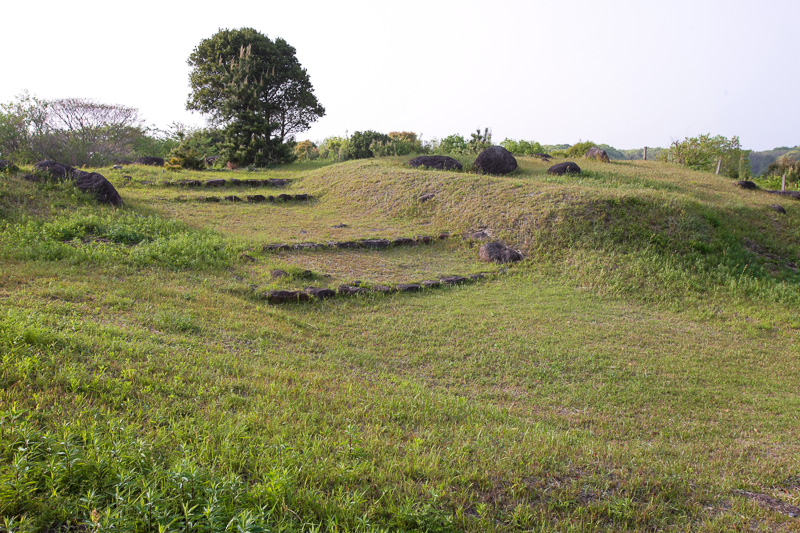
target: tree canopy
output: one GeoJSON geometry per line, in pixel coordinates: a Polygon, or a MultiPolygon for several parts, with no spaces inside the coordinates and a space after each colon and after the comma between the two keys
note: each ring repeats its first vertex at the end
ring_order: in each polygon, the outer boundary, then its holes
{"type": "Polygon", "coordinates": [[[308,74],[295,57],[295,49],[282,39],[271,40],[251,27],[234,30],[221,30],[210,38],[202,40],[189,57],[191,93],[186,107],[208,115],[213,122],[227,130],[225,153],[234,161],[245,164],[256,164],[275,161],[292,152],[279,147],[296,133],[307,130],[311,124],[326,113],[315,96],[308,74]]]}

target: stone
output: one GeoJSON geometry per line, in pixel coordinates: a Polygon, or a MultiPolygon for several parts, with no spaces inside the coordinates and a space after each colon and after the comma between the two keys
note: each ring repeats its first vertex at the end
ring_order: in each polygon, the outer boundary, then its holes
{"type": "Polygon", "coordinates": [[[444,285],[455,285],[465,283],[469,281],[469,279],[465,277],[461,276],[449,276],[441,279],[441,283],[444,285]]]}
{"type": "Polygon", "coordinates": [[[241,183],[240,179],[232,178],[230,179],[228,179],[227,182],[230,185],[235,186],[239,186],[241,183]]]}
{"type": "Polygon", "coordinates": [[[350,227],[346,224],[342,223],[341,224],[337,224],[330,227],[337,229],[340,229],[350,227]]]}
{"type": "Polygon", "coordinates": [[[479,252],[479,256],[481,260],[488,262],[505,263],[521,261],[524,257],[518,252],[496,241],[481,245],[479,252]]]}
{"type": "Polygon", "coordinates": [[[204,186],[208,188],[219,187],[224,187],[227,183],[225,179],[213,179],[211,180],[207,180],[204,185],[204,186]]]}
{"type": "Polygon", "coordinates": [[[243,200],[239,197],[234,195],[224,196],[224,200],[231,202],[240,202],[243,200]]]}
{"type": "Polygon", "coordinates": [[[610,159],[606,151],[597,147],[592,147],[585,153],[584,157],[594,159],[598,161],[609,163],[610,159]]]}
{"type": "Polygon", "coordinates": [[[425,280],[427,281],[423,281],[419,284],[426,288],[435,288],[440,286],[441,282],[440,281],[432,280],[425,280]]]}
{"type": "Polygon", "coordinates": [[[417,284],[398,284],[396,289],[400,292],[416,292],[421,290],[421,285],[417,284]]]}
{"type": "Polygon", "coordinates": [[[433,238],[430,236],[417,236],[416,238],[416,242],[419,243],[426,244],[430,244],[433,242],[433,238]]]}
{"type": "Polygon", "coordinates": [[[559,175],[570,174],[580,174],[581,170],[577,164],[573,162],[564,162],[553,165],[549,168],[547,172],[549,174],[559,175]]]}
{"type": "Polygon", "coordinates": [[[261,185],[262,185],[262,180],[256,179],[244,179],[239,181],[239,184],[242,186],[257,187],[261,185]]]}
{"type": "Polygon", "coordinates": [[[423,203],[435,198],[436,194],[434,193],[428,193],[421,195],[418,199],[419,201],[423,203]]]}
{"type": "Polygon", "coordinates": [[[800,191],[786,191],[772,190],[768,190],[764,192],[780,196],[789,197],[796,199],[796,200],[800,200],[800,191]]]}
{"type": "Polygon", "coordinates": [[[265,185],[267,185],[275,187],[281,187],[286,186],[289,182],[289,180],[285,179],[275,178],[271,178],[273,179],[264,180],[266,181],[265,185]]]}
{"type": "Polygon", "coordinates": [[[441,232],[440,234],[439,232],[438,239],[440,240],[444,240],[449,239],[450,235],[449,232],[441,232]]]}
{"type": "Polygon", "coordinates": [[[266,293],[266,298],[270,303],[275,304],[292,303],[309,300],[309,295],[304,292],[298,291],[274,290],[266,293]]]}
{"type": "Polygon", "coordinates": [[[512,153],[501,146],[491,146],[480,153],[473,164],[474,168],[484,173],[496,175],[505,175],[517,169],[517,162],[512,153]]]}
{"type": "Polygon", "coordinates": [[[89,173],[76,179],[74,183],[79,190],[91,194],[101,203],[117,206],[122,205],[123,202],[119,194],[112,184],[103,176],[97,173],[89,173]]]}
{"type": "Polygon", "coordinates": [[[753,190],[758,189],[758,187],[754,182],[747,180],[743,180],[735,182],[735,185],[743,189],[749,190],[753,190]]]}
{"type": "Polygon", "coordinates": [[[336,296],[336,292],[330,289],[318,287],[308,287],[303,291],[309,295],[319,299],[326,299],[331,298],[336,296]]]}
{"type": "Polygon", "coordinates": [[[343,285],[338,288],[338,294],[349,296],[364,294],[368,292],[366,288],[346,285],[343,285]]]}
{"type": "Polygon", "coordinates": [[[134,164],[163,167],[165,165],[165,161],[163,158],[146,156],[147,157],[142,157],[138,158],[133,161],[134,164]]]}
{"type": "Polygon", "coordinates": [[[244,260],[248,261],[249,262],[254,262],[258,261],[253,257],[246,253],[242,253],[240,257],[244,260]]]}
{"type": "Polygon", "coordinates": [[[64,180],[70,178],[75,169],[70,166],[61,164],[55,161],[49,160],[43,160],[45,161],[40,161],[34,164],[34,170],[39,173],[46,174],[53,178],[64,180]]]}
{"type": "Polygon", "coordinates": [[[271,195],[266,196],[267,202],[273,202],[273,204],[276,200],[275,196],[271,195]]]}
{"type": "Polygon", "coordinates": [[[294,198],[290,195],[286,194],[281,194],[277,196],[277,199],[281,201],[290,201],[294,198]]]}
{"type": "Polygon", "coordinates": [[[297,201],[306,201],[311,199],[311,197],[309,194],[302,193],[300,194],[296,194],[293,198],[297,201]]]}
{"type": "Polygon", "coordinates": [[[112,166],[112,169],[117,170],[123,169],[123,165],[119,164],[116,164],[112,166]]]}
{"type": "Polygon", "coordinates": [[[787,213],[785,209],[781,205],[775,204],[773,204],[769,206],[769,207],[776,212],[781,214],[785,214],[787,213]]]}
{"type": "Polygon", "coordinates": [[[218,197],[214,196],[210,196],[203,198],[203,201],[208,202],[219,202],[222,200],[218,197]]]}
{"type": "Polygon", "coordinates": [[[364,247],[368,248],[379,249],[384,249],[389,247],[391,243],[389,240],[381,239],[366,239],[362,241],[364,247]]]}
{"type": "Polygon", "coordinates": [[[461,162],[449,156],[433,155],[425,155],[414,158],[409,162],[409,166],[416,168],[421,166],[434,169],[445,170],[462,170],[463,166],[461,162]]]}
{"type": "Polygon", "coordinates": [[[464,240],[487,240],[491,238],[487,230],[479,230],[474,232],[470,232],[463,235],[464,240]]]}
{"type": "Polygon", "coordinates": [[[19,170],[19,168],[14,164],[7,160],[1,159],[0,160],[0,172],[15,172],[19,170]]]}
{"type": "Polygon", "coordinates": [[[259,203],[261,203],[266,201],[266,197],[263,195],[247,195],[246,198],[248,202],[259,203]]]}
{"type": "Polygon", "coordinates": [[[414,239],[401,237],[393,240],[392,243],[393,246],[406,246],[415,244],[415,240],[414,239]]]}
{"type": "Polygon", "coordinates": [[[195,179],[186,179],[184,180],[180,180],[174,183],[177,185],[185,187],[199,187],[203,185],[204,184],[200,181],[195,179]]]}
{"type": "Polygon", "coordinates": [[[485,275],[483,274],[472,274],[468,276],[469,278],[470,279],[476,281],[481,280],[485,278],[485,275]]]}
{"type": "Polygon", "coordinates": [[[543,161],[549,161],[553,158],[549,154],[541,153],[535,153],[531,156],[538,157],[543,161]]]}
{"type": "Polygon", "coordinates": [[[396,292],[395,288],[384,285],[374,285],[371,290],[374,292],[384,294],[390,294],[396,292]]]}

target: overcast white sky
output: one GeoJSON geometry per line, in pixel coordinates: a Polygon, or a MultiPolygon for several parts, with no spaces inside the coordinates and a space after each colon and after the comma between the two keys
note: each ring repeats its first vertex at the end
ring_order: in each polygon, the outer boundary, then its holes
{"type": "Polygon", "coordinates": [[[221,28],[253,27],[271,38],[282,37],[293,46],[328,114],[298,138],[317,140],[358,130],[413,130],[428,139],[490,127],[496,142],[508,137],[552,144],[590,140],[623,148],[669,145],[672,140],[705,133],[739,136],[744,147],[759,150],[800,143],[800,108],[797,101],[800,79],[795,58],[800,46],[800,0],[661,0],[495,0],[317,1],[313,0],[92,2],[91,0],[4,2],[0,27],[0,102],[9,102],[24,90],[43,98],[84,97],[138,108],[147,123],[164,128],[175,121],[202,126],[204,117],[184,110],[189,88],[187,58],[195,46],[221,28]]]}

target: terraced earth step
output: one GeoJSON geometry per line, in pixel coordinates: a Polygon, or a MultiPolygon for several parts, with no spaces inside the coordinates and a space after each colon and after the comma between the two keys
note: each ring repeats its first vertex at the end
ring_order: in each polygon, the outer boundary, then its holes
{"type": "Polygon", "coordinates": [[[388,285],[375,285],[369,288],[356,285],[341,285],[335,290],[322,287],[308,287],[302,290],[273,290],[257,295],[271,304],[281,304],[307,302],[316,300],[374,294],[413,293],[442,287],[459,285],[476,282],[486,278],[492,274],[487,272],[463,276],[449,276],[434,280],[427,280],[417,283],[403,283],[392,286],[388,285]]]}
{"type": "Polygon", "coordinates": [[[341,249],[385,249],[390,247],[403,246],[411,246],[423,244],[431,244],[437,240],[447,240],[451,235],[447,232],[443,232],[435,236],[424,235],[413,238],[407,238],[403,237],[390,240],[388,239],[364,239],[352,241],[332,241],[321,243],[312,242],[288,244],[288,243],[270,244],[262,246],[262,250],[266,252],[277,251],[302,250],[341,249]]]}
{"type": "Polygon", "coordinates": [[[217,179],[205,180],[187,179],[164,183],[167,186],[187,187],[196,188],[244,187],[284,187],[288,185],[291,180],[278,178],[264,179],[242,179],[231,178],[227,179],[217,179]]]}
{"type": "Polygon", "coordinates": [[[252,203],[268,203],[300,201],[307,201],[313,198],[310,194],[280,194],[276,196],[270,195],[247,195],[243,198],[235,195],[219,196],[211,196],[200,198],[199,201],[213,203],[225,201],[228,202],[239,202],[246,201],[252,203]]]}

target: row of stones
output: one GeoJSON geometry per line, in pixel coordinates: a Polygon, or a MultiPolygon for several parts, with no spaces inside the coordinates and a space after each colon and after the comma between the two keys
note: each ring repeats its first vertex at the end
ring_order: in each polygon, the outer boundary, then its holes
{"type": "Polygon", "coordinates": [[[395,286],[376,285],[369,288],[356,285],[341,285],[336,290],[319,287],[308,287],[303,290],[294,291],[286,290],[272,290],[260,295],[261,298],[272,304],[277,304],[305,302],[315,299],[326,299],[336,297],[346,297],[371,294],[383,294],[419,292],[424,289],[431,289],[446,286],[452,286],[477,281],[485,278],[489,273],[483,273],[466,276],[450,276],[441,278],[437,280],[428,280],[416,283],[399,284],[395,286]]]}
{"type": "Polygon", "coordinates": [[[450,237],[450,233],[444,232],[435,237],[431,236],[418,236],[414,238],[397,238],[392,240],[386,239],[364,239],[352,241],[333,241],[322,243],[316,243],[312,242],[289,244],[271,244],[263,246],[263,250],[267,252],[274,251],[303,250],[334,249],[384,249],[395,246],[409,246],[423,244],[430,244],[436,240],[444,240],[450,237]]]}
{"type": "Polygon", "coordinates": [[[213,179],[204,181],[193,179],[187,179],[170,182],[164,184],[168,186],[217,188],[228,186],[245,187],[261,187],[265,186],[274,187],[283,187],[289,184],[289,179],[270,178],[272,179],[238,179],[232,178],[230,179],[213,179]]]}
{"type": "MultiPolygon", "coordinates": [[[[281,194],[276,196],[270,195],[266,196],[257,194],[258,195],[249,195],[245,196],[245,201],[253,203],[259,203],[268,202],[272,203],[276,202],[305,201],[312,199],[312,196],[307,194],[297,194],[293,195],[285,194],[281,194]]],[[[240,197],[235,195],[229,195],[224,197],[214,196],[210,196],[199,199],[205,202],[219,202],[223,200],[230,202],[241,202],[244,200],[240,197]]]]}

